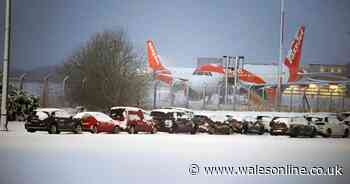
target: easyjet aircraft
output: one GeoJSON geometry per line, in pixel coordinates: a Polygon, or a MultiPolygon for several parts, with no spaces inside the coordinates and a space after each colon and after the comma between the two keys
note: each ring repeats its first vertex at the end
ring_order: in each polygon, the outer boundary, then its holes
{"type": "Polygon", "coordinates": [[[184,82],[188,84],[191,89],[200,94],[202,93],[204,87],[205,87],[207,95],[213,94],[217,91],[219,82],[222,82],[223,76],[221,73],[196,71],[196,70],[192,68],[174,67],[166,67],[161,63],[153,42],[150,39],[147,43],[147,47],[148,63],[149,67],[154,73],[155,79],[162,81],[172,87],[177,84],[184,82]]]}
{"type": "MultiPolygon", "coordinates": [[[[156,79],[163,81],[170,85],[174,83],[177,80],[188,81],[191,88],[198,92],[202,91],[204,85],[206,85],[208,92],[215,92],[219,83],[223,80],[225,70],[223,66],[216,64],[204,64],[200,66],[192,71],[187,69],[187,71],[181,73],[181,69],[177,69],[169,70],[163,65],[161,63],[155,49],[152,41],[147,41],[148,59],[148,63],[150,67],[155,73],[156,79]]],[[[305,73],[299,70],[303,43],[305,28],[302,24],[298,30],[292,42],[288,54],[285,58],[282,67],[281,82],[284,88],[289,84],[297,84],[299,80],[305,76],[312,84],[318,81],[310,80],[310,77],[319,76],[332,75],[328,73],[305,73]]],[[[238,70],[239,78],[239,82],[244,85],[240,87],[256,87],[256,89],[263,88],[267,89],[266,92],[272,97],[275,93],[275,89],[277,85],[277,79],[278,65],[269,65],[263,64],[259,65],[245,64],[244,67],[238,70]]]]}

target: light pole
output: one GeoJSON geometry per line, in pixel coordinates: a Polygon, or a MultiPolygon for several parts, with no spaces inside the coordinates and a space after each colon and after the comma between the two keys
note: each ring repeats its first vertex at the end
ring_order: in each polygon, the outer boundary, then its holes
{"type": "Polygon", "coordinates": [[[277,73],[277,86],[275,104],[275,110],[276,108],[279,112],[280,111],[281,95],[281,79],[283,56],[283,49],[284,31],[284,0],[281,0],[281,9],[280,26],[280,42],[279,55],[279,59],[277,73]]]}
{"type": "Polygon", "coordinates": [[[6,0],[5,15],[5,27],[4,48],[3,69],[2,94],[1,103],[1,115],[0,130],[2,131],[6,131],[8,130],[7,125],[7,101],[8,81],[8,74],[10,57],[10,53],[11,33],[11,0],[6,0]]]}
{"type": "Polygon", "coordinates": [[[235,63],[234,68],[235,66],[234,70],[235,70],[234,87],[234,96],[233,101],[234,99],[233,104],[234,102],[233,107],[234,109],[232,110],[236,110],[236,98],[237,88],[239,77],[239,70],[238,72],[239,65],[239,61],[241,57],[242,56],[236,56],[235,59],[235,63]]]}
{"type": "Polygon", "coordinates": [[[225,106],[227,104],[228,88],[228,58],[227,56],[223,56],[224,59],[223,59],[225,63],[224,62],[225,68],[224,66],[225,70],[224,68],[225,76],[225,89],[224,102],[225,106]]]}

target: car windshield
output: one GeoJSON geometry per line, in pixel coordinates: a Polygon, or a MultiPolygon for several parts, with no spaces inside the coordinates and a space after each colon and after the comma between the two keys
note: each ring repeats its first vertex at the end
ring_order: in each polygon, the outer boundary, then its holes
{"type": "Polygon", "coordinates": [[[166,113],[159,111],[153,111],[152,110],[151,115],[153,118],[164,119],[170,119],[172,117],[172,113],[170,112],[166,113]]]}
{"type": "Polygon", "coordinates": [[[35,115],[37,116],[39,120],[43,120],[49,117],[47,113],[43,111],[36,111],[35,115]]]}
{"type": "Polygon", "coordinates": [[[126,110],[121,108],[119,109],[112,109],[111,112],[110,111],[112,117],[123,116],[123,112],[126,110]]]}
{"type": "Polygon", "coordinates": [[[96,117],[96,120],[104,122],[109,122],[113,120],[107,115],[102,113],[94,112],[93,112],[88,114],[92,115],[95,119],[96,117]]]}

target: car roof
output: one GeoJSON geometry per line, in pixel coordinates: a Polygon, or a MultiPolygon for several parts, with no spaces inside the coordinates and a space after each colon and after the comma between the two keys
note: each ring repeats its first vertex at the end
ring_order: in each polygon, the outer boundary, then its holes
{"type": "Polygon", "coordinates": [[[144,111],[143,109],[137,107],[123,106],[113,106],[115,107],[111,107],[110,110],[123,109],[127,110],[128,111],[141,111],[139,110],[144,111]]]}
{"type": "Polygon", "coordinates": [[[179,107],[167,107],[162,109],[173,109],[187,112],[193,112],[191,109],[179,107]]]}
{"type": "Polygon", "coordinates": [[[34,111],[41,111],[51,113],[57,111],[62,110],[64,109],[54,108],[39,108],[34,111]]]}
{"type": "Polygon", "coordinates": [[[85,115],[90,115],[97,119],[99,121],[108,121],[112,119],[113,118],[111,118],[107,115],[101,112],[81,112],[77,114],[73,117],[76,118],[81,118],[85,115]]]}
{"type": "Polygon", "coordinates": [[[314,113],[312,114],[307,114],[306,117],[317,118],[321,118],[332,117],[336,117],[336,115],[331,113],[314,113]]]}
{"type": "Polygon", "coordinates": [[[161,112],[165,113],[174,112],[185,112],[177,109],[163,108],[165,109],[155,109],[151,111],[154,112],[161,112]]]}

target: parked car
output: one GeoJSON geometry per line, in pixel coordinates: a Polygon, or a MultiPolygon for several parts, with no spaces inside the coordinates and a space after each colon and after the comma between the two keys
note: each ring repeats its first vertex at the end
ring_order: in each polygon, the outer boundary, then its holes
{"type": "Polygon", "coordinates": [[[233,117],[234,116],[228,115],[226,115],[226,118],[225,123],[229,124],[231,128],[234,132],[241,133],[243,133],[244,132],[243,127],[244,127],[243,125],[243,121],[233,117]]]}
{"type": "Polygon", "coordinates": [[[107,115],[103,113],[99,112],[83,112],[76,114],[73,118],[82,122],[83,128],[84,131],[88,131],[92,133],[108,132],[109,133],[118,133],[122,130],[122,126],[120,122],[114,120],[107,115]]]}
{"type": "Polygon", "coordinates": [[[233,128],[229,124],[225,122],[215,121],[214,123],[210,124],[210,130],[209,128],[211,134],[219,134],[230,135],[234,133],[234,132],[233,128]]]}
{"type": "Polygon", "coordinates": [[[315,115],[311,116],[308,116],[311,120],[312,121],[315,123],[317,132],[324,137],[349,137],[349,126],[347,126],[344,122],[337,120],[339,119],[335,116],[315,115]]]}
{"type": "Polygon", "coordinates": [[[209,118],[208,116],[204,115],[194,115],[192,119],[192,120],[196,125],[198,127],[197,130],[198,133],[205,133],[214,134],[214,131],[211,125],[214,124],[214,121],[209,118]]]}
{"type": "Polygon", "coordinates": [[[304,136],[311,137],[315,137],[317,134],[316,126],[312,123],[311,119],[302,117],[293,117],[295,118],[291,118],[290,121],[288,132],[289,136],[292,137],[304,136]]]}
{"type": "Polygon", "coordinates": [[[270,132],[271,127],[270,126],[271,120],[272,122],[273,117],[268,115],[259,115],[256,117],[257,121],[261,122],[264,126],[265,130],[265,132],[270,132]]]}
{"type": "Polygon", "coordinates": [[[135,107],[125,107],[119,106],[121,107],[114,107],[110,108],[110,112],[111,116],[114,120],[118,121],[127,126],[123,129],[129,132],[131,134],[135,134],[139,132],[146,132],[151,133],[153,134],[157,132],[157,128],[151,117],[146,113],[143,109],[135,107]]]}
{"type": "Polygon", "coordinates": [[[253,134],[257,134],[261,135],[265,133],[265,128],[263,123],[254,116],[248,116],[243,118],[242,123],[243,124],[242,131],[240,131],[244,134],[248,134],[249,133],[253,134]]]}
{"type": "Polygon", "coordinates": [[[342,122],[348,126],[350,126],[350,116],[348,116],[348,117],[342,120],[342,122]]]}
{"type": "Polygon", "coordinates": [[[158,109],[152,110],[151,115],[156,124],[157,129],[162,132],[177,133],[188,133],[195,134],[197,131],[198,127],[185,112],[180,110],[167,108],[168,109],[158,109]]]}
{"type": "Polygon", "coordinates": [[[80,121],[73,119],[71,114],[70,114],[64,110],[56,108],[39,108],[41,109],[36,109],[33,114],[29,115],[25,123],[25,128],[28,132],[43,131],[48,131],[49,134],[58,134],[63,131],[65,131],[77,133],[81,133],[82,131],[82,125],[80,121]]]}
{"type": "Polygon", "coordinates": [[[289,117],[274,117],[270,123],[270,134],[273,135],[287,135],[288,131],[290,119],[289,117]]]}

